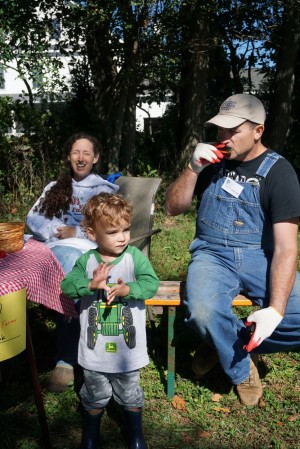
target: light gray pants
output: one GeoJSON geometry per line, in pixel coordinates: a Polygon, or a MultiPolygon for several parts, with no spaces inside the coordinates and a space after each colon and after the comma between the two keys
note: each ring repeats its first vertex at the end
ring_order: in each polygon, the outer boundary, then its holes
{"type": "Polygon", "coordinates": [[[112,396],[118,404],[127,409],[130,408],[142,408],[144,404],[144,393],[139,383],[140,379],[140,371],[137,370],[125,373],[103,373],[84,369],[84,383],[80,391],[80,393],[82,404],[85,410],[91,410],[105,408],[112,396]]]}

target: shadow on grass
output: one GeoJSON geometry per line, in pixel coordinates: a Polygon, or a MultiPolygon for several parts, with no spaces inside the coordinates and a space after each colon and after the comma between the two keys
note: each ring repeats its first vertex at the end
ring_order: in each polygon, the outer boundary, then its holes
{"type": "MultiPolygon", "coordinates": [[[[175,347],[175,373],[181,377],[194,382],[208,389],[212,392],[222,394],[227,394],[232,390],[232,385],[219,363],[214,367],[205,375],[199,379],[192,370],[191,366],[194,352],[201,342],[198,336],[190,329],[185,325],[185,309],[182,307],[176,309],[176,316],[174,326],[174,336],[173,344],[175,347]]],[[[167,308],[164,308],[163,313],[156,318],[157,324],[155,328],[148,328],[148,335],[147,333],[149,353],[152,360],[159,373],[161,382],[164,386],[166,392],[167,386],[166,373],[167,367],[168,321],[167,308]]],[[[267,365],[263,361],[259,361],[258,365],[258,369],[261,379],[267,375],[268,371],[267,365]]]]}

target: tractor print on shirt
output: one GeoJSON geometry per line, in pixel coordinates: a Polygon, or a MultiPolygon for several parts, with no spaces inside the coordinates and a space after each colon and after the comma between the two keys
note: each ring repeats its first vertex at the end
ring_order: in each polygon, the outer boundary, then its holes
{"type": "Polygon", "coordinates": [[[93,302],[89,309],[88,314],[87,345],[89,349],[94,349],[97,341],[98,335],[109,336],[116,336],[123,334],[126,343],[129,349],[133,349],[136,345],[136,329],[133,323],[133,318],[131,309],[127,304],[127,302],[123,302],[119,296],[115,301],[109,305],[105,301],[105,291],[102,289],[102,298],[93,302]]]}

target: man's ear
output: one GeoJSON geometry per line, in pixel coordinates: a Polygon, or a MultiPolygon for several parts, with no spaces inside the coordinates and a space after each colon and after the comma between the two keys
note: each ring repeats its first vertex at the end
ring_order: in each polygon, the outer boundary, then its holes
{"type": "Polygon", "coordinates": [[[96,239],[95,233],[93,229],[89,227],[89,228],[86,229],[86,233],[89,239],[93,241],[97,240],[96,239]]]}
{"type": "Polygon", "coordinates": [[[261,138],[265,128],[264,125],[260,124],[255,127],[255,139],[259,140],[261,138]]]}

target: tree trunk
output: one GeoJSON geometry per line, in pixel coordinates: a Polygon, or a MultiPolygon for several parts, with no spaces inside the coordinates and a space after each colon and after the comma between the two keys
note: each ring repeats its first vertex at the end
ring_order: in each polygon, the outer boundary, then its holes
{"type": "Polygon", "coordinates": [[[91,14],[87,31],[87,52],[94,84],[95,104],[98,114],[99,124],[104,142],[106,164],[109,172],[120,171],[121,148],[123,148],[122,155],[122,165],[128,172],[132,171],[135,140],[136,74],[139,61],[137,55],[138,51],[136,23],[132,14],[130,1],[122,4],[122,13],[131,19],[131,27],[124,34],[123,50],[124,60],[116,62],[111,44],[110,23],[100,16],[91,14]]]}
{"type": "Polygon", "coordinates": [[[127,102],[124,121],[122,145],[120,157],[120,165],[123,172],[127,175],[134,175],[135,150],[136,130],[136,85],[131,85],[130,93],[127,98],[127,102]]]}
{"type": "Polygon", "coordinates": [[[203,2],[199,1],[195,1],[188,4],[185,14],[188,19],[186,22],[186,33],[184,38],[186,43],[186,48],[183,55],[184,64],[181,76],[182,84],[180,91],[180,108],[178,132],[178,137],[179,157],[174,159],[177,160],[176,170],[180,171],[184,165],[186,165],[197,142],[201,141],[204,118],[205,102],[207,86],[209,59],[209,38],[208,19],[202,8],[203,2]]]}
{"type": "Polygon", "coordinates": [[[274,82],[273,91],[270,103],[268,118],[266,125],[265,142],[268,145],[274,150],[280,153],[284,152],[284,147],[291,123],[291,113],[293,93],[295,84],[295,69],[300,40],[300,9],[296,2],[291,0],[284,3],[285,12],[284,12],[282,28],[279,31],[281,38],[277,58],[277,69],[274,82]]]}

